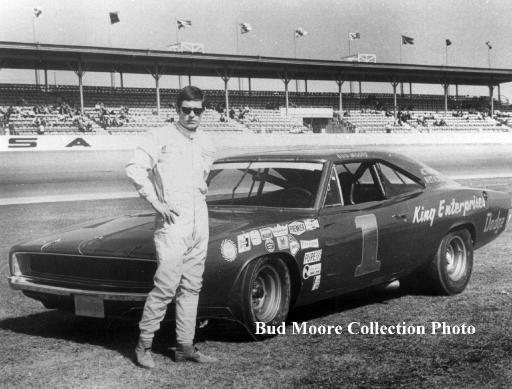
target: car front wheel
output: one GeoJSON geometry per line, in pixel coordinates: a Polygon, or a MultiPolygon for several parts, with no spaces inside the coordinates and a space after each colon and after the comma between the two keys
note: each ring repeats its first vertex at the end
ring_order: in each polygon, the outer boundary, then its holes
{"type": "Polygon", "coordinates": [[[241,280],[241,285],[239,298],[239,308],[243,323],[255,338],[262,339],[276,335],[272,330],[262,333],[261,329],[272,327],[279,325],[286,320],[290,305],[291,285],[289,272],[285,263],[280,258],[266,257],[262,257],[251,262],[244,271],[241,280]]]}

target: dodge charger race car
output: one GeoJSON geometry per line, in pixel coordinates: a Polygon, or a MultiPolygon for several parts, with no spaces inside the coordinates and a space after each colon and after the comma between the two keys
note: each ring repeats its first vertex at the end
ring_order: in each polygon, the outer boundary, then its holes
{"type": "MultiPolygon", "coordinates": [[[[464,187],[425,165],[407,157],[385,151],[340,150],[327,151],[263,153],[225,158],[215,162],[208,178],[209,192],[207,199],[210,216],[210,239],[198,314],[199,318],[225,318],[235,320],[254,333],[258,323],[273,325],[284,322],[291,308],[372,286],[400,280],[402,285],[421,286],[439,294],[450,295],[462,292],[470,280],[473,262],[473,251],[492,241],[506,228],[512,201],[506,193],[464,187]]],[[[153,240],[155,214],[138,214],[90,222],[53,235],[15,246],[10,251],[10,285],[47,307],[73,311],[77,315],[99,317],[139,317],[157,265],[153,240]]],[[[168,315],[171,320],[174,310],[171,304],[168,315]]]]}

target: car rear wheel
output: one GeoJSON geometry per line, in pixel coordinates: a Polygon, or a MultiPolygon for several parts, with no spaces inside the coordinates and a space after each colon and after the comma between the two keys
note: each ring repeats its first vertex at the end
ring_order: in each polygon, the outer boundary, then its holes
{"type": "Polygon", "coordinates": [[[277,335],[274,333],[257,333],[257,325],[264,326],[277,326],[286,320],[290,305],[291,285],[289,271],[281,258],[263,257],[251,262],[245,269],[241,279],[241,285],[239,306],[242,322],[256,339],[262,339],[277,335]]]}
{"type": "Polygon", "coordinates": [[[465,229],[453,231],[444,236],[439,245],[435,257],[424,271],[402,280],[401,284],[412,289],[423,286],[427,288],[434,293],[444,295],[452,295],[460,293],[465,289],[470,279],[473,265],[473,247],[470,233],[465,229]]]}

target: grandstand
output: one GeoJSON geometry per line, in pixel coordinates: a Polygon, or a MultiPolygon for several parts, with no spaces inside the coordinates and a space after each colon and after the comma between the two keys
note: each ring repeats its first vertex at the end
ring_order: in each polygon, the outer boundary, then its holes
{"type": "Polygon", "coordinates": [[[141,50],[134,49],[0,42],[0,53],[3,67],[15,69],[33,69],[35,62],[44,67],[45,85],[0,84],[1,131],[10,135],[79,133],[102,134],[135,134],[153,127],[163,126],[177,119],[173,103],[179,90],[159,88],[159,80],[162,75],[188,76],[190,82],[192,76],[219,77],[224,81],[225,90],[205,90],[208,100],[203,119],[204,126],[212,131],[232,133],[252,132],[257,133],[356,132],[512,131],[507,115],[511,106],[500,95],[500,84],[512,81],[512,70],[438,66],[276,58],[270,57],[141,50]],[[108,73],[116,70],[136,74],[151,74],[155,82],[155,88],[124,88],[121,80],[121,87],[83,86],[84,71],[108,73]],[[287,89],[291,79],[332,81],[338,85],[338,93],[317,92],[292,92],[287,89]],[[391,84],[394,93],[342,93],[343,82],[361,81],[391,84]],[[444,96],[423,94],[398,94],[397,87],[400,83],[441,84],[445,92],[444,96]],[[78,86],[48,84],[47,70],[74,70],[78,80],[78,86]],[[282,79],[285,91],[253,91],[250,86],[251,77],[282,79]],[[489,87],[489,96],[458,96],[458,85],[476,85],[489,87]],[[228,90],[228,80],[234,77],[249,78],[249,90],[228,90]],[[448,96],[448,85],[456,85],[456,96],[448,96]],[[498,99],[494,98],[493,90],[498,87],[498,99]]]}
{"type": "MultiPolygon", "coordinates": [[[[392,94],[345,94],[344,99],[344,110],[341,114],[337,111],[338,97],[337,93],[303,92],[289,92],[290,109],[288,116],[283,108],[284,93],[276,91],[230,91],[229,95],[231,106],[230,113],[221,114],[225,109],[225,96],[222,90],[206,90],[207,106],[203,119],[206,128],[212,131],[231,133],[247,132],[262,133],[298,133],[312,131],[319,132],[419,132],[454,131],[478,132],[483,131],[512,131],[507,114],[511,109],[507,101],[494,100],[498,115],[494,118],[489,117],[488,101],[486,96],[450,96],[448,100],[449,110],[445,116],[443,95],[400,95],[397,99],[400,119],[396,122],[391,112],[394,103],[392,94]],[[408,116],[400,114],[405,111],[408,116]]],[[[83,86],[84,112],[83,118],[79,111],[80,101],[77,87],[68,85],[43,87],[34,85],[10,84],[0,84],[0,107],[4,117],[3,124],[9,131],[11,135],[38,134],[41,121],[45,124],[43,134],[82,133],[98,134],[107,133],[136,134],[149,128],[163,126],[178,118],[173,103],[178,93],[178,89],[160,89],[163,105],[157,115],[154,90],[150,88],[114,88],[98,86],[83,86]]]]}

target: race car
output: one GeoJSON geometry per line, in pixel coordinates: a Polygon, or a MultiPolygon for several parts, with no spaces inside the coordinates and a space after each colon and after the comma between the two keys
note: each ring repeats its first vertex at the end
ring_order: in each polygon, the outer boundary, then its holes
{"type": "MultiPolygon", "coordinates": [[[[210,238],[198,314],[198,318],[224,318],[238,321],[254,334],[258,325],[275,326],[285,321],[290,309],[361,289],[400,280],[401,285],[425,288],[437,294],[450,295],[462,292],[470,280],[474,251],[492,241],[505,230],[510,215],[511,199],[505,192],[464,187],[424,164],[404,156],[386,151],[338,149],[327,151],[261,153],[224,158],[215,162],[208,178],[209,193],[207,197],[210,219],[210,238]]],[[[139,318],[157,266],[153,240],[155,214],[139,214],[93,221],[52,235],[13,247],[10,252],[10,286],[50,308],[69,310],[81,316],[139,318]]],[[[172,320],[175,309],[170,305],[167,318],[172,320]]]]}

